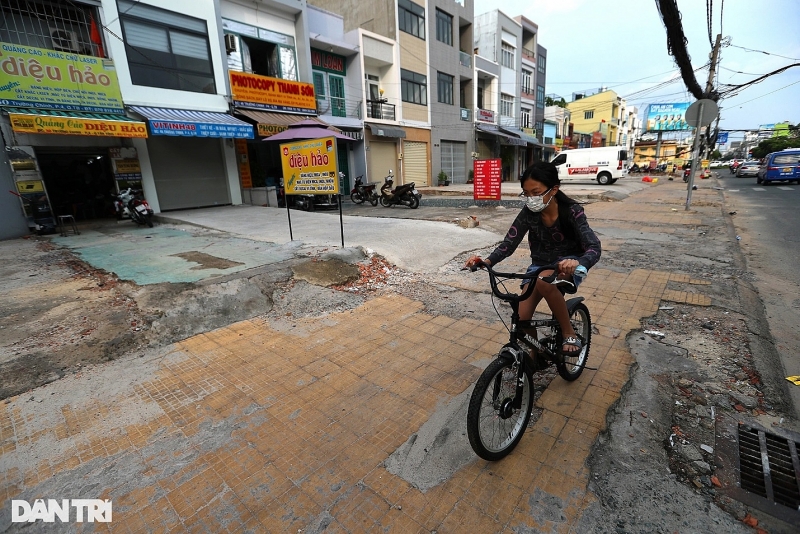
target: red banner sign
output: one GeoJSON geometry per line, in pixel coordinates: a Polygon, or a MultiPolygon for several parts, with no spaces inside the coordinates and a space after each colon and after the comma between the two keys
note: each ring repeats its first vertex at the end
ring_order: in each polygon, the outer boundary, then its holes
{"type": "Polygon", "coordinates": [[[474,200],[501,200],[502,165],[501,159],[474,160],[474,200]]]}
{"type": "Polygon", "coordinates": [[[568,175],[579,174],[597,174],[598,170],[598,167],[576,167],[568,169],[568,175]]]}

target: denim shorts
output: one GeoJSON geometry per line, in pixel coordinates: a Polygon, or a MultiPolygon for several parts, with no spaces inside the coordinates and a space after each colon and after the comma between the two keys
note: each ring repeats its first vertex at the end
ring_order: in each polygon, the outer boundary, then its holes
{"type": "MultiPolygon", "coordinates": [[[[564,293],[575,294],[578,287],[585,277],[574,277],[574,276],[569,279],[574,285],[574,287],[567,285],[562,285],[561,288],[564,293]]],[[[526,271],[526,274],[533,274],[541,268],[541,266],[536,264],[531,264],[526,271]]],[[[521,288],[531,282],[531,278],[522,279],[521,288]]],[[[578,258],[574,256],[568,256],[559,259],[558,261],[566,259],[572,259],[577,260],[578,258]]]]}

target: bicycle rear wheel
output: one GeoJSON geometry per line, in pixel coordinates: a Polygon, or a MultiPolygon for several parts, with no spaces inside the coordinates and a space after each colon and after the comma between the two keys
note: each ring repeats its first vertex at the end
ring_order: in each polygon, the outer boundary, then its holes
{"type": "Polygon", "coordinates": [[[534,392],[530,369],[524,368],[521,405],[519,409],[514,409],[512,405],[516,391],[516,383],[518,370],[515,362],[502,358],[497,358],[487,367],[478,379],[470,399],[467,417],[467,433],[471,447],[478,456],[489,461],[499,460],[509,454],[519,442],[530,419],[534,392]]]}
{"type": "MultiPolygon", "coordinates": [[[[568,381],[575,381],[582,373],[588,357],[591,340],[591,320],[588,309],[584,304],[580,303],[575,306],[570,316],[570,320],[578,337],[582,341],[582,346],[581,350],[572,355],[563,354],[563,361],[557,362],[556,366],[559,374],[562,378],[568,381]]],[[[563,336],[559,335],[558,343],[560,347],[563,341],[563,336]]]]}

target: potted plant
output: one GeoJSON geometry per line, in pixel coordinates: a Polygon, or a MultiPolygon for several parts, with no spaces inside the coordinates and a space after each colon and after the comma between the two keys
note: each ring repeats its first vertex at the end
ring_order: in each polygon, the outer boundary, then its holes
{"type": "Polygon", "coordinates": [[[438,185],[441,186],[449,186],[450,182],[447,175],[444,171],[440,171],[438,175],[438,185]]]}

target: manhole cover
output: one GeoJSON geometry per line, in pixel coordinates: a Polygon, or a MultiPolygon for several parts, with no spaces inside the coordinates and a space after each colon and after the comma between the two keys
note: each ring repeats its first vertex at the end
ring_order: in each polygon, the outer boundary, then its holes
{"type": "Polygon", "coordinates": [[[721,492],[735,499],[791,524],[800,526],[800,459],[797,454],[800,447],[800,435],[781,428],[768,430],[756,424],[730,420],[725,424],[718,424],[716,447],[718,469],[717,476],[722,485],[721,492]]]}

